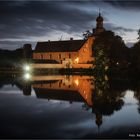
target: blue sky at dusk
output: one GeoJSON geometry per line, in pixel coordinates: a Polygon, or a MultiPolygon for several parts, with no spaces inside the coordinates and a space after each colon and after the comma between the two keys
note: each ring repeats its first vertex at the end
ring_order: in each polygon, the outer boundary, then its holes
{"type": "Polygon", "coordinates": [[[61,37],[63,41],[64,40],[68,40],[71,36],[75,39],[83,39],[82,33],[88,30],[92,31],[92,28],[95,28],[96,24],[96,18],[98,15],[99,7],[104,20],[104,26],[106,30],[113,30],[116,34],[120,35],[129,46],[136,42],[138,37],[137,32],[140,27],[140,1],[120,0],[119,1],[113,0],[99,0],[101,1],[94,0],[86,1],[82,0],[76,1],[70,1],[66,0],[64,1],[60,0],[54,1],[45,1],[47,0],[39,1],[34,1],[20,0],[18,1],[0,1],[0,48],[3,49],[10,49],[10,50],[22,47],[24,43],[32,43],[33,47],[34,47],[37,41],[60,40],[61,37]]]}

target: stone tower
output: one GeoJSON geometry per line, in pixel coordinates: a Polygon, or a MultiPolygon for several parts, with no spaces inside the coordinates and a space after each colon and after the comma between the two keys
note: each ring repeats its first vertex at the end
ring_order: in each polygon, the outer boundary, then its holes
{"type": "Polygon", "coordinates": [[[97,36],[101,33],[105,31],[105,30],[103,26],[103,16],[102,18],[101,14],[99,10],[99,14],[97,18],[96,19],[96,28],[93,29],[93,36],[97,36]]]}

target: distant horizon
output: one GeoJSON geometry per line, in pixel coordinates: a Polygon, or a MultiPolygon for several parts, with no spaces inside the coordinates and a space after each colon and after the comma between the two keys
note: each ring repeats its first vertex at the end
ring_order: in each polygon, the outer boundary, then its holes
{"type": "Polygon", "coordinates": [[[0,1],[0,49],[14,50],[23,47],[23,44],[30,43],[32,44],[32,48],[34,49],[37,42],[40,41],[46,41],[50,40],[53,41],[64,40],[68,40],[72,37],[74,39],[83,39],[82,33],[88,30],[92,31],[92,28],[96,28],[96,19],[99,13],[99,7],[102,16],[104,19],[104,26],[106,30],[111,30],[117,35],[121,36],[125,42],[126,46],[130,47],[133,46],[133,43],[136,43],[138,35],[137,33],[140,26],[140,19],[138,18],[140,14],[140,1],[116,1],[118,0],[110,1],[106,1],[102,0],[98,1],[85,1],[87,2],[79,1],[33,1],[22,0],[18,1],[0,1]]]}

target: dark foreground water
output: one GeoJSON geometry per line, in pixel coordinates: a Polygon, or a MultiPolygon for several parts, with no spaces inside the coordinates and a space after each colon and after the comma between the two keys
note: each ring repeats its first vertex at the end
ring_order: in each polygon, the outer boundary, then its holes
{"type": "MultiPolygon", "coordinates": [[[[0,138],[87,138],[140,138],[140,88],[136,88],[136,90],[127,88],[122,88],[123,85],[119,85],[119,81],[117,86],[110,85],[105,88],[106,85],[101,86],[102,83],[96,83],[94,77],[90,76],[37,76],[32,78],[33,82],[32,85],[29,81],[24,82],[21,80],[16,81],[15,78],[6,78],[0,82],[0,138]]],[[[27,80],[30,77],[26,76],[27,80]]]]}

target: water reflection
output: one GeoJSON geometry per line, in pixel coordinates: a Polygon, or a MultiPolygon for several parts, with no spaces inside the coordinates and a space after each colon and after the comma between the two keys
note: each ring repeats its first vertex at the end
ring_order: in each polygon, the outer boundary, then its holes
{"type": "MultiPolygon", "coordinates": [[[[52,100],[65,101],[69,104],[76,103],[82,103],[80,108],[87,112],[92,112],[90,113],[96,117],[93,117],[94,124],[91,125],[95,124],[98,129],[98,136],[94,133],[87,134],[85,137],[88,138],[92,138],[100,136],[108,138],[110,133],[104,131],[108,131],[111,129],[110,124],[113,122],[109,122],[107,125],[106,117],[108,117],[112,120],[116,120],[116,122],[122,122],[121,125],[124,125],[125,129],[127,133],[124,137],[128,137],[127,124],[131,119],[133,123],[140,126],[139,119],[137,119],[138,113],[140,113],[140,94],[138,86],[132,85],[133,81],[115,80],[111,80],[104,76],[104,79],[96,78],[92,76],[66,75],[58,75],[38,76],[32,75],[32,77],[29,81],[27,80],[21,79],[22,76],[13,75],[15,76],[4,77],[0,78],[0,88],[2,89],[4,85],[10,84],[14,86],[15,85],[22,91],[24,95],[28,98],[33,94],[33,90],[38,100],[39,99],[43,99],[49,102],[52,100]],[[125,98],[127,97],[134,104],[133,100],[136,99],[137,101],[135,106],[133,106],[137,109],[136,113],[134,108],[133,111],[129,105],[128,107],[125,98]],[[122,115],[126,115],[130,113],[136,117],[126,118],[122,115]],[[133,91],[133,96],[130,96],[128,89],[133,91]],[[120,113],[120,117],[114,118],[116,113],[120,113]],[[127,111],[126,113],[125,108],[127,111]]],[[[110,137],[116,136],[120,133],[117,129],[116,133],[111,135],[110,137]]],[[[121,126],[117,123],[115,127],[118,129],[121,126]]],[[[74,138],[74,134],[70,137],[74,138]]],[[[65,129],[67,128],[67,123],[65,129]]],[[[80,138],[84,137],[79,136],[80,138]]],[[[123,129],[121,133],[123,133],[123,129]]],[[[79,115],[81,114],[76,114],[79,115]]],[[[80,116],[79,119],[80,121],[80,116]]]]}
{"type": "MultiPolygon", "coordinates": [[[[105,79],[99,79],[98,79],[92,76],[78,76],[76,75],[72,76],[68,76],[64,75],[66,76],[34,76],[33,75],[32,80],[37,82],[33,83],[32,82],[32,87],[34,90],[37,98],[42,98],[50,100],[60,100],[69,101],[69,103],[76,102],[83,102],[82,108],[87,111],[92,108],[92,113],[95,114],[95,122],[99,129],[103,122],[103,116],[110,116],[114,114],[114,112],[121,110],[124,104],[125,89],[120,87],[124,87],[123,85],[123,81],[118,81],[118,84],[116,80],[114,85],[113,81],[109,82],[111,81],[105,80],[109,78],[105,77],[105,79]],[[119,85],[120,83],[121,85],[117,87],[115,86],[119,85]]],[[[28,93],[32,91],[31,90],[30,86],[25,85],[24,91],[24,95],[31,95],[28,93]]],[[[134,95],[136,99],[140,101],[140,95],[137,91],[134,95]]]]}
{"type": "Polygon", "coordinates": [[[44,98],[53,99],[66,100],[71,102],[76,101],[84,101],[90,106],[94,105],[93,104],[92,99],[92,91],[93,91],[95,87],[92,75],[91,77],[87,76],[47,76],[43,77],[39,76],[40,77],[34,77],[33,79],[39,80],[39,81],[44,78],[45,78],[46,81],[41,82],[33,84],[32,85],[33,89],[34,89],[36,94],[38,98],[44,98]]]}

